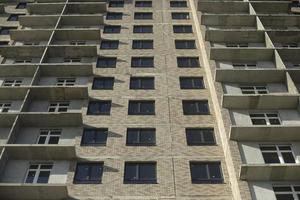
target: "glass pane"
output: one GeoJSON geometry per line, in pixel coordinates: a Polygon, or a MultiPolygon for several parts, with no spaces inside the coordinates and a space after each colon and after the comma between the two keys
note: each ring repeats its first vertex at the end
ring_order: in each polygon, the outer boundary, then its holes
{"type": "Polygon", "coordinates": [[[37,182],[38,183],[48,183],[48,180],[50,175],[50,171],[40,171],[39,176],[37,182]]]}
{"type": "Polygon", "coordinates": [[[78,164],[77,167],[75,178],[75,180],[80,181],[90,180],[89,179],[89,166],[87,165],[82,164],[78,164]]]}
{"type": "Polygon", "coordinates": [[[33,183],[34,178],[36,173],[36,171],[29,171],[27,177],[25,181],[25,183],[33,183]]]}
{"type": "Polygon", "coordinates": [[[60,137],[58,136],[51,136],[49,139],[49,144],[58,144],[59,140],[60,137]]]}
{"type": "Polygon", "coordinates": [[[207,168],[206,164],[191,164],[191,172],[192,180],[196,180],[194,181],[201,180],[206,180],[208,179],[207,168]]]}
{"type": "Polygon", "coordinates": [[[146,130],[147,131],[142,131],[140,135],[140,142],[146,144],[146,143],[153,144],[155,143],[155,133],[153,131],[149,130],[148,131],[146,130]]]}
{"type": "Polygon", "coordinates": [[[269,119],[270,124],[275,125],[280,125],[280,120],[278,119],[269,119]]]}
{"type": "Polygon", "coordinates": [[[139,176],[140,180],[156,180],[156,165],[151,163],[142,163],[144,164],[139,164],[139,176]]]}
{"type": "Polygon", "coordinates": [[[214,135],[213,130],[203,130],[203,134],[204,142],[209,143],[214,143],[214,135]]]}
{"type": "Polygon", "coordinates": [[[276,200],[295,200],[292,194],[276,194],[276,200]]]}
{"type": "Polygon", "coordinates": [[[266,120],[264,119],[251,119],[251,120],[254,126],[255,125],[266,125],[266,120]]]}
{"type": "Polygon", "coordinates": [[[279,157],[278,157],[277,153],[265,153],[264,151],[263,156],[265,163],[280,163],[279,157]]]}
{"type": "Polygon", "coordinates": [[[40,136],[38,142],[38,144],[45,144],[46,138],[46,136],[40,136]]]}
{"type": "Polygon", "coordinates": [[[210,177],[210,179],[221,179],[222,177],[220,168],[220,164],[216,163],[212,164],[209,164],[208,166],[210,177]]]}
{"type": "Polygon", "coordinates": [[[186,133],[187,135],[187,141],[188,145],[201,144],[203,142],[202,139],[201,133],[200,130],[193,129],[189,129],[189,131],[188,129],[186,133]]]}
{"type": "Polygon", "coordinates": [[[124,176],[125,180],[131,181],[129,180],[138,180],[138,176],[137,169],[138,169],[136,164],[128,163],[126,163],[125,166],[125,178],[124,176]]]}
{"type": "Polygon", "coordinates": [[[128,130],[127,133],[127,143],[130,144],[135,144],[139,143],[139,138],[138,131],[136,130],[128,130]]]}
{"type": "Polygon", "coordinates": [[[292,191],[291,187],[289,186],[274,186],[273,189],[275,192],[285,192],[292,191]]]}
{"type": "Polygon", "coordinates": [[[290,152],[286,152],[282,153],[282,156],[285,163],[295,163],[295,160],[293,154],[290,152]]]}
{"type": "Polygon", "coordinates": [[[141,108],[140,108],[142,113],[154,113],[154,103],[150,102],[142,102],[141,104],[141,108]]]}
{"type": "Polygon", "coordinates": [[[90,180],[95,181],[99,181],[101,180],[102,172],[102,165],[98,164],[96,165],[91,166],[91,169],[90,180]]]}

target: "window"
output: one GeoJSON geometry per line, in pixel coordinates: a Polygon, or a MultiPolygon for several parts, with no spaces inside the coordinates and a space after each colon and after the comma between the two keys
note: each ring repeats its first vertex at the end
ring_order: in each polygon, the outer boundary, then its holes
{"type": "Polygon", "coordinates": [[[75,41],[70,41],[70,45],[85,45],[86,43],[86,41],[78,40],[73,40],[75,41]]]}
{"type": "Polygon", "coordinates": [[[43,184],[48,183],[48,182],[52,168],[53,168],[53,164],[51,163],[40,164],[36,163],[38,164],[30,164],[29,168],[28,169],[25,181],[25,183],[32,183],[36,184],[45,183],[43,184]]]}
{"type": "Polygon", "coordinates": [[[180,88],[183,89],[204,89],[204,87],[203,78],[201,77],[180,77],[180,88]]]}
{"type": "Polygon", "coordinates": [[[176,33],[191,33],[193,32],[192,27],[192,25],[173,25],[173,32],[176,33]]]}
{"type": "Polygon", "coordinates": [[[192,183],[201,184],[212,184],[223,183],[223,179],[221,169],[220,162],[190,162],[190,169],[191,173],[192,183]]]}
{"type": "Polygon", "coordinates": [[[99,58],[98,58],[97,62],[97,66],[95,67],[100,68],[114,68],[116,67],[117,59],[116,57],[101,57],[99,58]]]}
{"type": "Polygon", "coordinates": [[[154,89],[154,78],[152,77],[131,77],[130,80],[130,89],[154,89]]]}
{"type": "Polygon", "coordinates": [[[87,114],[90,115],[110,115],[111,105],[111,101],[90,101],[88,106],[88,110],[87,114]]]}
{"type": "Polygon", "coordinates": [[[133,40],[132,47],[134,49],[153,49],[153,40],[133,40]]]}
{"type": "Polygon", "coordinates": [[[9,111],[11,107],[11,103],[7,102],[0,102],[0,113],[5,113],[9,111]]]}
{"type": "Polygon", "coordinates": [[[109,90],[113,89],[114,83],[114,77],[97,77],[95,78],[94,78],[93,82],[92,89],[111,89],[109,90]]]}
{"type": "Polygon", "coordinates": [[[49,112],[67,112],[69,106],[69,102],[52,102],[49,104],[48,111],[49,112]]]}
{"type": "Polygon", "coordinates": [[[182,103],[183,107],[183,111],[184,115],[207,115],[209,114],[209,110],[208,101],[206,100],[183,100],[182,103]]]}
{"type": "Polygon", "coordinates": [[[134,19],[146,20],[153,19],[153,13],[151,12],[135,12],[134,15],[134,19]]]}
{"type": "Polygon", "coordinates": [[[109,7],[124,7],[124,1],[119,1],[121,0],[117,1],[110,1],[109,3],[109,7]]]}
{"type": "Polygon", "coordinates": [[[278,113],[274,112],[269,112],[265,113],[251,113],[249,114],[253,125],[280,125],[281,123],[278,113]]]}
{"type": "Polygon", "coordinates": [[[268,94],[268,90],[266,86],[260,85],[255,85],[253,86],[240,86],[240,88],[242,92],[242,94],[268,94]]]}
{"type": "Polygon", "coordinates": [[[100,49],[118,49],[119,43],[119,41],[117,40],[103,40],[101,43],[100,49]]]}
{"type": "Polygon", "coordinates": [[[18,64],[30,63],[33,61],[30,59],[17,59],[13,61],[15,62],[13,63],[18,64]]]}
{"type": "Polygon", "coordinates": [[[187,2],[185,1],[170,1],[170,7],[187,7],[187,2]]]}
{"type": "Polygon", "coordinates": [[[129,184],[147,184],[155,183],[157,182],[156,173],[156,163],[154,162],[142,162],[138,163],[132,162],[125,162],[124,182],[124,183],[129,184]]]}
{"type": "Polygon", "coordinates": [[[80,63],[81,62],[81,58],[64,58],[64,62],[67,63],[80,63]]]}
{"type": "Polygon", "coordinates": [[[232,65],[233,67],[242,68],[255,68],[257,67],[257,63],[255,62],[233,62],[232,65]]]}
{"type": "Polygon", "coordinates": [[[15,14],[10,14],[10,15],[7,20],[8,21],[18,21],[18,19],[19,15],[15,14]]]}
{"type": "Polygon", "coordinates": [[[128,115],[154,115],[155,113],[155,101],[136,101],[130,100],[132,101],[129,101],[128,115]]]}
{"type": "Polygon", "coordinates": [[[9,35],[10,32],[10,28],[8,27],[1,27],[0,30],[0,35],[9,35]]]}
{"type": "Polygon", "coordinates": [[[136,1],[135,3],[135,7],[152,7],[152,1],[136,1]]]}
{"type": "Polygon", "coordinates": [[[25,2],[21,2],[17,4],[16,9],[25,9],[27,5],[27,3],[25,2]]]}
{"type": "Polygon", "coordinates": [[[282,47],[291,48],[295,48],[299,47],[298,44],[299,43],[286,43],[282,44],[282,47]]]}
{"type": "Polygon", "coordinates": [[[104,128],[85,128],[83,132],[81,143],[81,146],[93,146],[106,145],[108,134],[108,129],[104,128]]]}
{"type": "Polygon", "coordinates": [[[107,12],[106,16],[106,20],[121,20],[123,16],[123,13],[117,12],[107,12]]]}
{"type": "Polygon", "coordinates": [[[77,163],[77,165],[74,178],[74,183],[77,184],[91,184],[101,183],[102,176],[103,172],[103,163],[77,163]]]}
{"type": "Polygon", "coordinates": [[[105,27],[104,25],[104,29],[103,33],[111,33],[109,34],[116,33],[120,33],[121,29],[121,26],[119,25],[106,25],[105,27]]]}
{"type": "Polygon", "coordinates": [[[276,200],[299,200],[300,198],[300,186],[298,185],[274,185],[273,188],[274,194],[275,192],[276,200]]]}
{"type": "Polygon", "coordinates": [[[176,49],[194,49],[196,48],[195,41],[196,40],[175,40],[175,45],[176,49]]]}
{"type": "Polygon", "coordinates": [[[153,128],[128,128],[127,131],[126,145],[131,146],[148,146],[155,145],[156,141],[155,136],[155,129],[153,128]]]}
{"type": "Polygon", "coordinates": [[[133,29],[133,33],[153,33],[153,25],[134,25],[133,29]]]}
{"type": "Polygon", "coordinates": [[[22,82],[23,82],[22,79],[5,79],[3,82],[2,86],[9,87],[14,87],[12,86],[18,87],[16,86],[21,86],[22,82]]]}
{"type": "Polygon", "coordinates": [[[185,13],[175,12],[170,15],[172,15],[172,19],[177,20],[185,20],[190,19],[189,13],[183,12],[185,13]]]}
{"type": "Polygon", "coordinates": [[[269,164],[270,163],[295,163],[295,158],[293,154],[293,152],[290,145],[260,145],[260,149],[262,153],[265,163],[269,164]]]}
{"type": "Polygon", "coordinates": [[[227,42],[226,47],[237,48],[243,48],[248,47],[248,43],[228,43],[227,42]]]}
{"type": "Polygon", "coordinates": [[[210,128],[187,128],[185,129],[186,133],[187,145],[190,146],[195,146],[210,145],[215,145],[214,130],[210,128]]]}
{"type": "Polygon", "coordinates": [[[131,62],[131,67],[136,68],[136,67],[149,68],[154,67],[154,58],[152,57],[132,57],[131,62]]]}
{"type": "Polygon", "coordinates": [[[7,41],[0,41],[0,46],[4,46],[9,44],[9,42],[7,41]]]}
{"type": "Polygon", "coordinates": [[[195,68],[200,67],[199,58],[197,57],[177,57],[177,66],[180,68],[195,68]]]}
{"type": "Polygon", "coordinates": [[[76,78],[57,78],[57,80],[56,85],[59,86],[74,86],[76,81],[76,78]]]}
{"type": "Polygon", "coordinates": [[[58,144],[61,134],[61,130],[59,129],[50,129],[48,130],[40,130],[40,134],[37,141],[37,144],[58,144]]]}

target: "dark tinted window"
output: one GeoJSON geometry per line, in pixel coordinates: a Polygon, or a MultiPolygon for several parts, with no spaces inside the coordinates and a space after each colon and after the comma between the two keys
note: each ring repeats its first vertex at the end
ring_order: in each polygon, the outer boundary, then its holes
{"type": "Polygon", "coordinates": [[[132,57],[131,63],[131,67],[135,68],[136,67],[144,67],[142,68],[154,67],[154,58],[152,57],[132,57]]]}
{"type": "Polygon", "coordinates": [[[136,1],[135,3],[135,7],[152,7],[152,1],[136,1]]]}
{"type": "Polygon", "coordinates": [[[18,21],[19,15],[15,14],[11,14],[8,18],[7,21],[18,21]]]}
{"type": "Polygon", "coordinates": [[[121,29],[121,26],[119,25],[107,25],[105,26],[104,27],[104,31],[102,32],[107,33],[120,33],[121,29]]]}
{"type": "Polygon", "coordinates": [[[201,77],[180,77],[180,88],[183,89],[203,89],[204,87],[203,78],[201,77]]]}
{"type": "Polygon", "coordinates": [[[133,40],[132,47],[134,49],[153,49],[153,41],[151,40],[133,40]]]}
{"type": "Polygon", "coordinates": [[[96,77],[98,78],[94,78],[93,83],[92,89],[113,89],[114,83],[114,78],[112,77],[96,77]]]}
{"type": "Polygon", "coordinates": [[[8,45],[10,43],[7,41],[0,41],[0,46],[8,45]]]}
{"type": "Polygon", "coordinates": [[[124,7],[124,1],[119,1],[121,0],[117,1],[110,1],[109,3],[109,7],[124,7]]]}
{"type": "Polygon", "coordinates": [[[183,111],[184,115],[205,115],[209,114],[209,109],[208,102],[205,100],[184,100],[182,101],[183,107],[183,111]]]}
{"type": "Polygon", "coordinates": [[[152,19],[153,17],[153,13],[149,12],[137,12],[135,13],[134,14],[134,19],[152,19]]]}
{"type": "Polygon", "coordinates": [[[131,77],[130,80],[130,89],[154,89],[154,78],[152,77],[131,77]]]}
{"type": "Polygon", "coordinates": [[[108,133],[108,129],[94,128],[85,128],[83,132],[81,143],[82,146],[87,146],[102,145],[106,145],[107,137],[108,133]]]}
{"type": "Polygon", "coordinates": [[[178,67],[183,68],[191,68],[200,67],[199,58],[197,57],[177,57],[177,63],[178,67]]]}
{"type": "Polygon", "coordinates": [[[154,115],[155,113],[155,101],[149,101],[147,100],[139,101],[131,100],[133,101],[129,101],[128,112],[129,115],[154,115]]]}
{"type": "Polygon", "coordinates": [[[88,106],[88,110],[87,114],[90,115],[109,115],[110,113],[111,105],[111,101],[90,101],[88,106]]]}
{"type": "Polygon", "coordinates": [[[170,1],[170,7],[187,7],[187,2],[185,1],[170,1]]]}
{"type": "Polygon", "coordinates": [[[223,183],[223,179],[221,169],[220,162],[190,162],[190,167],[192,183],[205,183],[203,184],[211,183],[209,184],[223,183]]]}
{"type": "Polygon", "coordinates": [[[119,43],[119,41],[117,40],[103,40],[101,43],[100,49],[118,49],[119,43]]]}
{"type": "Polygon", "coordinates": [[[192,25],[173,25],[173,32],[176,33],[191,33],[193,32],[192,27],[192,25]]]}
{"type": "Polygon", "coordinates": [[[27,4],[26,2],[21,2],[17,4],[16,9],[22,9],[26,8],[27,4]]]}
{"type": "Polygon", "coordinates": [[[195,41],[193,40],[175,40],[175,45],[176,49],[194,49],[196,48],[195,41]]]}
{"type": "Polygon", "coordinates": [[[106,19],[109,20],[121,20],[123,15],[123,13],[115,12],[108,12],[106,16],[106,19]]]}
{"type": "Polygon", "coordinates": [[[133,29],[133,33],[153,33],[153,26],[151,25],[134,25],[133,29]]]}
{"type": "Polygon", "coordinates": [[[144,146],[155,145],[155,129],[151,128],[128,128],[127,131],[126,145],[139,146],[144,146]]]}
{"type": "Polygon", "coordinates": [[[76,171],[75,174],[74,179],[74,183],[80,184],[89,183],[93,183],[93,184],[97,183],[101,183],[102,176],[103,170],[103,163],[77,163],[76,171]]]}
{"type": "Polygon", "coordinates": [[[98,58],[97,62],[97,66],[95,67],[100,68],[115,68],[116,66],[117,58],[115,57],[101,57],[99,58],[98,58]]]}
{"type": "Polygon", "coordinates": [[[1,27],[0,30],[0,35],[9,35],[10,32],[10,28],[8,27],[1,27]]]}
{"type": "Polygon", "coordinates": [[[144,162],[140,163],[126,162],[125,165],[124,179],[124,183],[128,183],[135,184],[141,183],[145,184],[149,183],[149,184],[158,182],[157,181],[156,176],[156,163],[154,162],[144,162]]]}
{"type": "Polygon", "coordinates": [[[191,146],[206,145],[211,145],[215,144],[214,131],[215,130],[211,129],[205,128],[206,129],[200,128],[186,128],[186,133],[187,145],[191,146]]]}
{"type": "Polygon", "coordinates": [[[172,19],[181,20],[185,20],[190,19],[189,14],[190,13],[183,13],[175,12],[177,13],[172,13],[172,19]]]}

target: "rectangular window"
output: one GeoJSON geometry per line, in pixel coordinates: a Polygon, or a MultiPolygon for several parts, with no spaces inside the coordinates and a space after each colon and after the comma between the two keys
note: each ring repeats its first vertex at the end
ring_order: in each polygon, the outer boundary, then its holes
{"type": "Polygon", "coordinates": [[[127,131],[126,145],[129,146],[150,146],[155,145],[156,141],[155,133],[155,129],[153,128],[128,128],[127,131]]]}
{"type": "Polygon", "coordinates": [[[268,164],[273,163],[283,163],[281,164],[288,163],[295,163],[295,158],[292,149],[290,145],[260,145],[260,149],[265,162],[266,163],[268,164]]]}
{"type": "Polygon", "coordinates": [[[30,59],[17,59],[13,61],[15,62],[13,63],[18,64],[30,63],[33,61],[30,59]]]}
{"type": "Polygon", "coordinates": [[[192,25],[173,25],[173,32],[176,33],[191,33],[193,32],[192,27],[192,25]]]}
{"type": "Polygon", "coordinates": [[[119,25],[108,25],[104,26],[103,34],[104,33],[110,33],[110,34],[114,33],[118,34],[116,33],[120,33],[121,29],[121,26],[119,25]]]}
{"type": "Polygon", "coordinates": [[[9,44],[9,42],[7,41],[0,41],[0,46],[5,46],[9,44]]]}
{"type": "Polygon", "coordinates": [[[154,162],[125,162],[124,182],[124,183],[129,184],[150,184],[157,183],[156,172],[156,163],[154,162]]]}
{"type": "Polygon", "coordinates": [[[108,133],[108,129],[106,128],[85,128],[83,131],[82,139],[81,142],[81,146],[105,146],[107,141],[108,133]]]}
{"type": "Polygon", "coordinates": [[[135,7],[152,7],[152,1],[135,1],[135,7]]]}
{"type": "Polygon", "coordinates": [[[134,19],[144,20],[148,20],[153,19],[153,13],[151,12],[135,12],[134,15],[134,19]]]}
{"type": "Polygon", "coordinates": [[[175,40],[175,45],[176,49],[195,49],[196,47],[195,40],[175,40]]]}
{"type": "Polygon", "coordinates": [[[59,129],[48,129],[46,130],[40,130],[40,132],[37,142],[37,144],[58,144],[61,134],[61,130],[59,129]]]}
{"type": "Polygon", "coordinates": [[[183,107],[183,111],[184,115],[206,115],[210,114],[209,110],[208,101],[206,100],[183,100],[182,103],[183,107]]]}
{"type": "Polygon", "coordinates": [[[57,86],[74,86],[76,81],[76,78],[57,78],[56,85],[57,86]]]}
{"type": "Polygon", "coordinates": [[[240,87],[242,94],[268,94],[268,90],[266,86],[262,85],[252,85],[254,86],[242,85],[244,86],[240,86],[240,87]]]}
{"type": "Polygon", "coordinates": [[[192,183],[197,184],[214,184],[223,183],[223,178],[221,170],[220,162],[196,162],[192,161],[194,162],[190,162],[190,169],[191,173],[192,183]]]}
{"type": "Polygon", "coordinates": [[[299,200],[300,198],[300,186],[298,185],[274,185],[273,188],[274,194],[275,192],[276,200],[299,200]]]}
{"type": "Polygon", "coordinates": [[[226,43],[226,47],[237,48],[243,48],[248,47],[248,43],[226,43]]]}
{"type": "Polygon", "coordinates": [[[25,183],[41,184],[45,184],[48,183],[48,182],[52,168],[53,168],[53,164],[51,163],[46,163],[40,164],[36,163],[38,164],[30,164],[30,166],[29,166],[25,180],[25,183]]]}
{"type": "Polygon", "coordinates": [[[132,49],[153,49],[153,40],[133,40],[132,45],[132,49]]]}
{"type": "Polygon", "coordinates": [[[180,88],[183,89],[204,89],[204,87],[203,78],[201,77],[180,77],[180,88]]]}
{"type": "Polygon", "coordinates": [[[142,101],[130,100],[132,101],[129,101],[128,111],[128,115],[155,115],[155,101],[144,100],[142,101]]]}
{"type": "Polygon", "coordinates": [[[75,57],[77,58],[64,58],[64,62],[67,63],[80,63],[81,62],[81,58],[77,57],[79,58],[75,57]]]}
{"type": "Polygon", "coordinates": [[[101,42],[100,49],[118,49],[119,43],[119,41],[117,40],[104,40],[101,42]]]}
{"type": "Polygon", "coordinates": [[[152,57],[132,57],[131,62],[131,67],[136,68],[140,67],[143,68],[150,68],[154,67],[154,58],[152,57]]]}
{"type": "Polygon", "coordinates": [[[281,121],[279,117],[278,113],[274,112],[268,112],[266,113],[250,113],[249,115],[251,119],[253,125],[280,125],[281,123],[281,121]]]}
{"type": "Polygon", "coordinates": [[[284,43],[283,42],[282,47],[289,48],[298,48],[298,46],[299,48],[298,43],[284,43]]]}
{"type": "Polygon", "coordinates": [[[94,77],[92,88],[93,89],[95,90],[100,89],[104,90],[104,89],[108,90],[112,90],[114,85],[114,77],[96,77],[95,79],[94,77]]]}
{"type": "Polygon", "coordinates": [[[187,145],[190,146],[199,146],[208,145],[212,145],[216,144],[214,134],[214,130],[211,128],[187,128],[185,129],[186,133],[187,145]]]}
{"type": "Polygon", "coordinates": [[[134,25],[133,29],[133,33],[153,33],[153,25],[134,25]]]}
{"type": "Polygon", "coordinates": [[[48,112],[67,112],[70,103],[68,102],[62,101],[64,102],[50,102],[48,109],[48,112]]]}
{"type": "Polygon", "coordinates": [[[3,82],[2,86],[9,87],[16,87],[21,86],[23,81],[21,80],[23,79],[5,79],[3,82]]]}
{"type": "Polygon", "coordinates": [[[90,101],[88,107],[88,109],[87,114],[90,115],[110,115],[111,105],[111,101],[90,101]]]}
{"type": "Polygon", "coordinates": [[[97,59],[97,63],[96,67],[99,68],[115,68],[117,63],[117,58],[115,57],[100,57],[97,59]]]}
{"type": "Polygon", "coordinates": [[[130,80],[130,89],[154,89],[154,77],[131,77],[130,80]]]}
{"type": "Polygon", "coordinates": [[[9,111],[11,107],[11,103],[7,102],[0,102],[0,113],[5,113],[9,111]]]}
{"type": "Polygon", "coordinates": [[[255,62],[233,62],[232,65],[233,67],[238,68],[248,68],[252,69],[250,68],[255,68],[257,67],[257,63],[255,62]]]}
{"type": "Polygon", "coordinates": [[[122,20],[123,14],[124,13],[118,12],[107,12],[106,16],[106,20],[122,20]]]}
{"type": "Polygon", "coordinates": [[[183,13],[178,12],[174,12],[170,15],[172,15],[172,19],[177,20],[186,20],[190,19],[189,13],[185,12],[183,13]]]}
{"type": "Polygon", "coordinates": [[[101,183],[103,171],[103,163],[101,162],[93,163],[89,162],[91,163],[77,163],[77,165],[74,178],[74,183],[77,184],[97,184],[101,183]]]}
{"type": "Polygon", "coordinates": [[[181,7],[187,7],[187,2],[185,1],[170,1],[170,7],[178,7],[176,8],[181,7]]]}
{"type": "Polygon", "coordinates": [[[10,14],[10,15],[7,20],[8,21],[18,21],[19,15],[17,14],[10,14]]]}
{"type": "Polygon", "coordinates": [[[9,35],[10,32],[10,28],[8,27],[1,27],[0,30],[0,35],[9,35]]]}
{"type": "Polygon", "coordinates": [[[25,2],[19,2],[16,7],[16,9],[25,9],[27,5],[27,3],[25,2]]]}
{"type": "Polygon", "coordinates": [[[124,7],[124,1],[119,0],[117,1],[109,1],[109,7],[124,7]]]}
{"type": "Polygon", "coordinates": [[[199,58],[197,57],[177,57],[177,66],[180,68],[195,68],[200,67],[199,58]]]}
{"type": "MultiPolygon", "coordinates": [[[[85,45],[86,43],[86,41],[82,40],[72,40],[74,41],[70,41],[70,45],[85,45]]],[[[38,45],[38,44],[37,43],[37,45],[38,45]]]]}

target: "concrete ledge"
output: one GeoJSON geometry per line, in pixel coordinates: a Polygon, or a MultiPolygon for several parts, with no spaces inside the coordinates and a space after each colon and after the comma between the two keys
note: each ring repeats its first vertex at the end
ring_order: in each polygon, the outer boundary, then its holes
{"type": "Polygon", "coordinates": [[[31,87],[30,95],[33,99],[37,99],[56,100],[54,101],[61,100],[68,100],[77,99],[75,100],[82,99],[87,99],[88,97],[88,90],[87,86],[71,86],[67,87],[53,86],[37,86],[35,87],[31,87]]]}
{"type": "Polygon", "coordinates": [[[0,87],[0,100],[23,100],[25,97],[29,88],[29,86],[21,86],[19,87],[0,87]]]}
{"type": "Polygon", "coordinates": [[[45,47],[46,46],[2,46],[4,47],[0,47],[0,54],[4,57],[14,58],[27,57],[32,58],[34,54],[34,57],[41,57],[44,51],[45,47]]]}
{"type": "Polygon", "coordinates": [[[21,26],[30,27],[46,27],[48,28],[55,27],[57,21],[59,17],[58,15],[27,15],[23,16],[20,16],[19,18],[19,22],[21,26]]]}
{"type": "MultiPolygon", "coordinates": [[[[40,65],[41,75],[44,76],[92,76],[93,74],[93,64],[85,63],[76,63],[78,64],[70,63],[45,63],[40,65]]],[[[95,57],[95,61],[96,63],[96,59],[95,57]]]]}
{"type": "Polygon", "coordinates": [[[300,177],[300,164],[244,164],[242,165],[241,166],[240,174],[240,178],[241,180],[254,181],[299,181],[300,177]]]}

